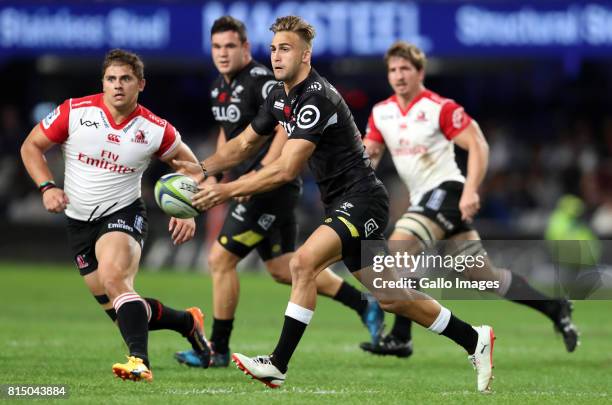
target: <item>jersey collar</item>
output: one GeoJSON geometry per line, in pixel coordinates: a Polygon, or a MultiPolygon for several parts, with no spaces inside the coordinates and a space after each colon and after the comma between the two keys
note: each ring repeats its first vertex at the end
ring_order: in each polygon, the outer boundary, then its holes
{"type": "Polygon", "coordinates": [[[224,75],[220,75],[221,82],[224,86],[228,86],[232,87],[236,83],[240,76],[242,76],[245,72],[250,71],[251,68],[255,67],[256,64],[254,59],[251,59],[251,61],[238,71],[236,73],[231,79],[229,83],[226,82],[223,76],[224,75]]]}
{"type": "Polygon", "coordinates": [[[430,94],[432,92],[428,90],[424,88],[424,89],[419,92],[410,102],[406,107],[405,109],[402,109],[400,105],[396,94],[392,95],[390,99],[396,104],[402,115],[402,116],[406,116],[412,107],[419,101],[430,94]]]}
{"type": "Polygon", "coordinates": [[[306,85],[317,79],[319,76],[318,72],[312,67],[309,73],[306,78],[291,89],[288,95],[288,97],[290,101],[296,99],[302,91],[302,90],[305,86],[306,85]]]}
{"type": "Polygon", "coordinates": [[[116,123],[113,117],[108,108],[105,104],[103,98],[103,93],[98,93],[98,104],[103,111],[105,115],[107,120],[113,129],[120,130],[134,118],[141,114],[141,108],[140,104],[137,104],[136,107],[129,116],[125,118],[122,122],[116,123]]]}

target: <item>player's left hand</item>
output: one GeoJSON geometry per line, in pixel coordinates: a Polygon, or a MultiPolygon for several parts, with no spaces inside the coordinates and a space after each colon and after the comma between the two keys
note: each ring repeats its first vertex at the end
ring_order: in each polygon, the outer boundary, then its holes
{"type": "Polygon", "coordinates": [[[459,206],[462,216],[462,220],[469,222],[473,221],[474,216],[476,215],[480,208],[480,199],[478,193],[474,191],[465,188],[459,202],[459,206]]]}
{"type": "Polygon", "coordinates": [[[219,184],[205,184],[198,187],[200,191],[192,197],[192,205],[197,209],[201,211],[207,210],[224,202],[231,198],[229,183],[223,183],[219,184]]]}
{"type": "Polygon", "coordinates": [[[169,224],[169,232],[171,232],[171,237],[174,245],[178,245],[191,240],[194,236],[196,227],[194,218],[182,219],[171,217],[169,224]]]}

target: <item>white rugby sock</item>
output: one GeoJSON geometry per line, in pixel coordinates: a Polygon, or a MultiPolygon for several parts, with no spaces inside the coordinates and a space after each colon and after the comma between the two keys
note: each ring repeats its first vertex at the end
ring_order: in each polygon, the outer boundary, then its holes
{"type": "Polygon", "coordinates": [[[291,302],[289,302],[286,310],[285,315],[307,325],[308,325],[315,311],[310,310],[299,305],[291,302]]]}
{"type": "Polygon", "coordinates": [[[451,311],[442,306],[440,312],[436,319],[427,329],[438,334],[442,333],[448,325],[451,315],[451,311]]]}

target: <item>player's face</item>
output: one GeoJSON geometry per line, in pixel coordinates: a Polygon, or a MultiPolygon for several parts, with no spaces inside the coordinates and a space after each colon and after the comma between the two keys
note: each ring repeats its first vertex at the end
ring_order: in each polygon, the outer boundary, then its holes
{"type": "Polygon", "coordinates": [[[238,32],[232,31],[226,31],[213,34],[211,38],[212,46],[211,50],[213,61],[218,71],[223,75],[233,75],[243,68],[249,52],[249,47],[248,42],[241,42],[238,32]]]}
{"type": "Polygon", "coordinates": [[[136,77],[132,69],[129,65],[124,65],[112,64],[106,70],[102,79],[103,85],[104,100],[106,104],[119,110],[136,105],[139,92],[144,89],[145,79],[140,80],[136,77]]]}
{"type": "Polygon", "coordinates": [[[406,96],[414,94],[419,89],[424,77],[424,70],[419,71],[409,60],[401,57],[394,56],[389,58],[388,63],[388,80],[394,92],[401,96],[406,96]]]}
{"type": "Polygon", "coordinates": [[[275,34],[270,46],[271,54],[271,63],[275,78],[280,81],[291,82],[297,75],[302,63],[308,63],[310,59],[310,51],[304,41],[296,33],[287,31],[280,31],[275,34]]]}

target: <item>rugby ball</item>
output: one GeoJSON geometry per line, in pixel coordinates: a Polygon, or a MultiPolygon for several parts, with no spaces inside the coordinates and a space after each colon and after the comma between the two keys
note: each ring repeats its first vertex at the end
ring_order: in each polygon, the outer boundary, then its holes
{"type": "Polygon", "coordinates": [[[197,216],[199,213],[191,204],[192,196],[198,192],[197,183],[190,177],[177,173],[171,173],[163,176],[157,181],[154,190],[156,203],[169,216],[183,219],[197,216]]]}

